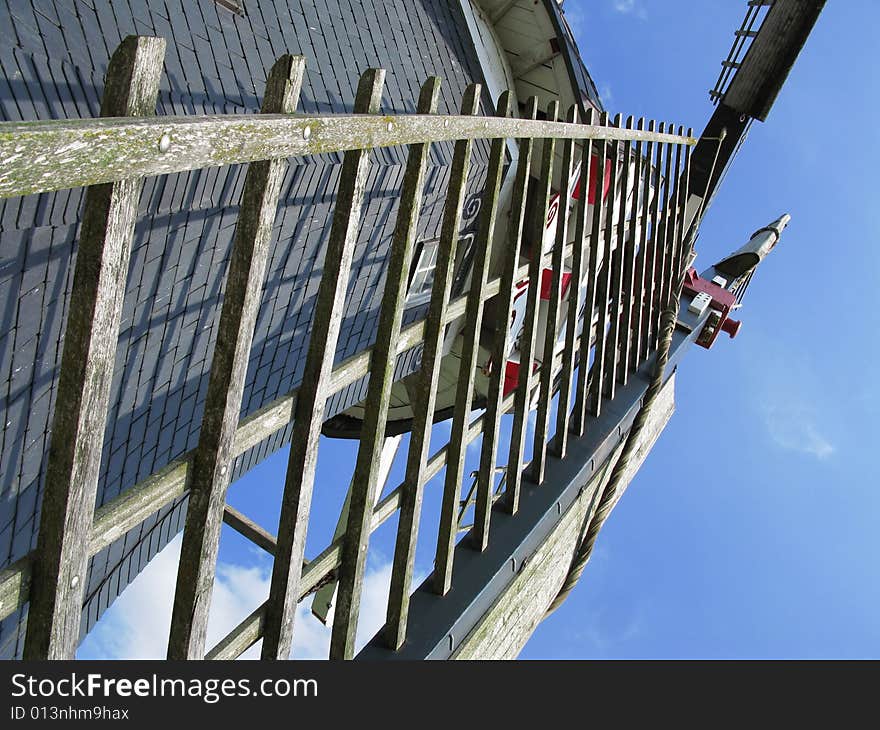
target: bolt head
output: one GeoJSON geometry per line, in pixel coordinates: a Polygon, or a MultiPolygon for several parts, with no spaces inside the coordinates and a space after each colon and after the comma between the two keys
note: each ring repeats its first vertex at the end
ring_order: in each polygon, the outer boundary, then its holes
{"type": "Polygon", "coordinates": [[[308,127],[308,126],[303,129],[302,134],[304,140],[308,140],[311,136],[311,127],[308,127]]]}
{"type": "Polygon", "coordinates": [[[70,580],[70,584],[69,584],[71,588],[76,588],[79,583],[79,577],[78,575],[74,575],[70,580]]]}
{"type": "Polygon", "coordinates": [[[162,135],[159,141],[158,148],[161,153],[164,153],[168,151],[171,145],[171,139],[170,134],[166,133],[162,135]]]}
{"type": "Polygon", "coordinates": [[[387,131],[389,131],[389,132],[393,130],[393,124],[392,122],[388,122],[387,125],[387,131]]]}

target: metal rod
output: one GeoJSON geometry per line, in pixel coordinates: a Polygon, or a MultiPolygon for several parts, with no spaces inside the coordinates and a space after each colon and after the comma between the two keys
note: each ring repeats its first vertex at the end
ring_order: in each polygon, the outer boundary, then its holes
{"type": "MultiPolygon", "coordinates": [[[[25,659],[73,659],[79,640],[82,608],[87,576],[89,530],[92,526],[117,343],[136,215],[144,180],[129,170],[133,178],[89,188],[86,192],[52,427],[23,654],[25,659]]],[[[101,109],[102,117],[154,115],[165,50],[164,39],[129,36],[119,45],[109,63],[101,109]]]]}
{"type": "MultiPolygon", "coordinates": [[[[288,656],[292,640],[294,613],[298,598],[321,426],[323,422],[327,395],[326,387],[333,364],[343,310],[344,300],[366,184],[370,149],[361,149],[345,152],[332,225],[324,261],[324,270],[319,287],[302,383],[298,393],[278,534],[278,547],[274,564],[266,613],[262,659],[283,659],[288,656]]],[[[355,99],[355,112],[362,114],[376,114],[379,109],[385,73],[383,69],[370,69],[361,76],[355,99]]]]}
{"type": "MultiPolygon", "coordinates": [[[[462,350],[458,377],[442,503],[433,581],[433,588],[439,595],[445,595],[451,587],[454,549],[457,535],[456,511],[464,469],[465,451],[464,434],[470,418],[483,310],[482,290],[486,282],[490,251],[494,232],[507,140],[499,138],[492,141],[488,170],[482,198],[483,202],[479,232],[474,245],[475,253],[472,265],[465,326],[461,334],[462,350]]],[[[503,93],[498,101],[497,116],[506,118],[510,114],[511,94],[503,93]]]]}

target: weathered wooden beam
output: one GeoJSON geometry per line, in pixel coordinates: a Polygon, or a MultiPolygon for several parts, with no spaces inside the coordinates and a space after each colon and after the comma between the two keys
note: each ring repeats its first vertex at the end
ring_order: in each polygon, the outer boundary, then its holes
{"type": "MultiPolygon", "coordinates": [[[[352,481],[350,504],[338,581],[338,594],[331,635],[330,659],[353,659],[366,560],[380,466],[380,455],[383,447],[396,357],[396,345],[404,309],[408,283],[407,273],[411,262],[421,208],[427,159],[429,148],[427,144],[416,144],[409,148],[396,223],[388,258],[386,281],[381,304],[375,344],[372,349],[369,381],[359,447],[352,481]]],[[[419,114],[436,114],[441,80],[432,76],[422,87],[417,106],[419,114]]]]}
{"type": "MultiPolygon", "coordinates": [[[[542,484],[544,480],[548,447],[549,427],[555,377],[553,366],[557,342],[557,332],[561,302],[561,289],[565,248],[568,235],[568,207],[572,189],[571,179],[574,153],[574,144],[572,140],[564,140],[562,147],[562,166],[560,172],[560,184],[556,209],[556,236],[551,257],[551,283],[547,308],[541,367],[539,372],[540,382],[531,465],[529,473],[530,479],[537,484],[542,484]]],[[[568,112],[568,122],[577,123],[577,105],[573,105],[568,112]]],[[[562,406],[564,411],[568,409],[567,403],[562,406]]],[[[543,220],[549,220],[549,213],[543,220]]],[[[570,278],[570,286],[574,285],[570,278]]]]}
{"type": "MultiPolygon", "coordinates": [[[[230,260],[216,343],[210,373],[204,413],[190,477],[190,488],[172,616],[168,650],[168,659],[199,659],[203,657],[222,521],[233,456],[232,447],[239,419],[246,372],[261,295],[281,186],[287,163],[283,158],[253,162],[248,168],[230,260]]],[[[267,82],[261,113],[292,113],[298,102],[304,71],[304,57],[285,55],[278,59],[271,70],[267,82]]]]}
{"type": "MultiPolygon", "coordinates": [[[[651,204],[651,190],[652,162],[654,154],[654,142],[639,142],[639,172],[638,179],[641,190],[642,207],[639,213],[638,238],[639,251],[636,261],[636,268],[633,286],[635,293],[630,354],[629,359],[630,368],[635,372],[642,363],[642,320],[645,309],[645,284],[647,280],[648,242],[648,217],[651,204]]],[[[645,120],[643,116],[639,121],[639,129],[645,129],[645,120]]]]}
{"type": "Polygon", "coordinates": [[[612,276],[615,256],[614,239],[614,211],[618,202],[617,186],[619,171],[619,144],[615,141],[611,141],[609,156],[611,161],[609,191],[605,205],[604,232],[604,253],[602,263],[597,275],[596,293],[599,319],[597,324],[594,357],[591,373],[590,395],[588,409],[591,416],[598,417],[601,413],[607,360],[606,353],[609,346],[609,319],[610,315],[608,301],[611,294],[612,276]]]}
{"type": "MultiPolygon", "coordinates": [[[[266,608],[265,603],[248,616],[213,648],[205,657],[211,659],[234,659],[262,637],[266,608]]],[[[326,580],[330,573],[340,565],[342,552],[342,537],[335,540],[311,561],[304,561],[298,600],[301,600],[326,580]]],[[[405,486],[405,481],[382,499],[373,512],[371,532],[374,532],[401,508],[405,486]]],[[[432,455],[427,464],[424,481],[425,485],[442,470],[446,463],[448,444],[432,455]]],[[[483,427],[483,415],[471,422],[465,437],[466,443],[471,443],[481,435],[483,427]]],[[[502,407],[505,413],[514,406],[514,396],[512,392],[504,399],[502,407]]]]}
{"type": "MultiPolygon", "coordinates": [[[[496,304],[495,330],[492,336],[491,353],[492,370],[490,374],[484,423],[483,439],[478,474],[472,546],[481,551],[486,549],[488,544],[496,466],[496,457],[502,411],[503,392],[510,335],[510,318],[505,314],[511,311],[513,305],[515,278],[518,270],[529,185],[533,144],[530,138],[519,139],[519,151],[508,224],[508,244],[503,265],[501,288],[496,304]]],[[[537,97],[531,97],[526,106],[525,118],[535,118],[537,114],[537,97]]]]}
{"type": "MultiPolygon", "coordinates": [[[[324,261],[324,270],[319,287],[302,383],[299,389],[278,533],[276,552],[266,613],[262,658],[267,659],[287,659],[292,641],[293,622],[299,591],[321,426],[324,419],[329,376],[332,369],[343,311],[344,301],[366,184],[370,149],[356,149],[346,153],[343,162],[334,216],[324,261]]],[[[361,76],[354,103],[355,113],[374,116],[379,110],[385,74],[383,69],[370,69],[361,76]]]]}
{"type": "MultiPolygon", "coordinates": [[[[514,659],[543,619],[549,606],[558,594],[577,546],[598,505],[599,498],[611,474],[612,467],[623,447],[622,441],[603,466],[599,467],[583,486],[578,497],[561,518],[550,534],[527,560],[522,560],[518,573],[466,636],[461,638],[451,659],[514,659]]],[[[618,500],[632,480],[674,411],[674,376],[664,386],[651,412],[616,494],[618,500]]]]}
{"type": "MultiPolygon", "coordinates": [[[[628,132],[559,122],[497,118],[484,121],[465,116],[403,115],[360,116],[259,115],[167,116],[150,121],[126,118],[16,122],[0,122],[0,198],[99,184],[138,175],[147,176],[256,161],[371,148],[468,139],[512,138],[518,137],[587,139],[608,136],[625,139],[628,132]]],[[[696,144],[696,139],[681,140],[663,136],[657,141],[696,144]]]]}
{"type": "MultiPolygon", "coordinates": [[[[503,505],[513,515],[518,509],[522,485],[526,427],[532,396],[533,363],[536,345],[536,331],[539,312],[539,302],[541,275],[543,260],[543,238],[553,176],[553,161],[555,142],[551,137],[542,141],[541,170],[540,179],[535,189],[536,213],[534,217],[528,274],[528,283],[525,318],[519,344],[520,359],[510,440],[503,505]]],[[[559,113],[559,101],[554,101],[547,108],[547,119],[555,121],[559,113]]]]}
{"type": "MultiPolygon", "coordinates": [[[[194,449],[175,460],[96,510],[89,540],[89,555],[93,555],[110,545],[155,512],[186,494],[189,473],[194,453],[194,449]]],[[[233,457],[238,456],[286,426],[293,420],[298,390],[295,389],[269,403],[243,420],[236,431],[232,452],[233,457]]],[[[370,348],[345,360],[336,367],[331,375],[328,396],[368,373],[370,348]]],[[[402,329],[396,352],[401,353],[422,341],[425,325],[424,320],[402,329]]],[[[35,556],[33,551],[2,573],[16,585],[24,581],[21,571],[26,564],[29,570],[35,556]]],[[[443,327],[462,315],[465,309],[466,295],[451,301],[443,317],[443,327]]],[[[4,593],[0,589],[0,619],[5,618],[27,601],[27,596],[14,591],[20,603],[4,599],[4,593]]],[[[487,282],[483,295],[484,302],[500,292],[500,277],[487,282]]],[[[528,265],[518,268],[516,278],[521,279],[528,275],[528,265]]]]}
{"type": "MultiPolygon", "coordinates": [[[[642,343],[642,352],[641,361],[645,360],[653,350],[652,341],[656,331],[654,325],[654,304],[655,294],[658,284],[657,268],[660,228],[660,219],[662,168],[664,146],[659,143],[655,145],[655,157],[649,159],[653,191],[653,197],[651,202],[649,242],[646,252],[646,272],[645,295],[643,306],[641,339],[642,343]]],[[[658,132],[662,133],[665,129],[665,122],[659,122],[658,132]]],[[[649,131],[654,131],[655,125],[653,120],[649,126],[649,131]]]]}
{"type": "Polygon", "coordinates": [[[276,548],[276,540],[274,536],[262,527],[242,513],[226,504],[223,515],[223,522],[256,545],[271,555],[274,555],[276,548]]]}
{"type": "MultiPolygon", "coordinates": [[[[665,167],[663,175],[665,180],[659,236],[657,238],[658,253],[657,272],[659,279],[655,292],[653,320],[654,334],[652,338],[652,347],[656,348],[659,342],[662,311],[666,304],[667,294],[669,287],[669,258],[670,254],[669,237],[672,227],[671,212],[671,203],[673,199],[673,187],[676,183],[673,168],[673,155],[675,147],[673,144],[664,144],[665,152],[665,167]]],[[[670,123],[667,127],[670,131],[674,126],[670,123]]]]}
{"type": "MultiPolygon", "coordinates": [[[[632,159],[632,205],[630,209],[628,237],[626,241],[626,255],[623,273],[623,286],[626,298],[626,304],[620,324],[621,335],[620,350],[620,357],[617,362],[617,378],[621,385],[626,385],[629,381],[630,371],[634,371],[632,366],[633,334],[633,324],[636,309],[641,305],[642,295],[641,284],[636,289],[636,269],[638,265],[639,219],[639,202],[642,192],[642,142],[627,142],[625,156],[628,164],[632,159]]],[[[646,121],[642,118],[638,122],[638,128],[643,129],[646,121]]],[[[627,128],[632,126],[633,121],[631,116],[627,121],[627,128]]]]}
{"type": "MultiPolygon", "coordinates": [[[[587,265],[587,288],[585,297],[583,335],[580,342],[579,362],[572,428],[573,434],[580,436],[584,434],[586,427],[587,410],[589,399],[589,379],[591,368],[589,357],[592,344],[591,336],[593,313],[597,304],[597,287],[599,271],[599,255],[604,249],[602,234],[604,229],[603,218],[605,210],[604,193],[605,172],[608,162],[608,146],[604,141],[597,144],[597,155],[593,210],[590,225],[590,247],[587,265]]],[[[608,115],[603,111],[599,121],[600,126],[608,124],[608,115]]],[[[596,339],[605,334],[597,326],[596,339]]]]}
{"type": "MultiPolygon", "coordinates": [[[[565,341],[557,411],[556,428],[552,447],[555,455],[559,458],[565,457],[570,431],[572,410],[570,403],[574,385],[574,371],[576,356],[576,337],[578,322],[582,319],[582,326],[588,341],[590,337],[592,311],[581,312],[582,299],[581,290],[585,274],[584,265],[588,255],[588,227],[587,214],[589,206],[589,183],[593,145],[591,141],[585,141],[582,150],[579,183],[580,193],[577,208],[568,305],[566,319],[565,341]]],[[[593,109],[588,109],[586,123],[592,124],[595,113],[593,109]]],[[[586,361],[581,361],[579,367],[586,371],[586,361]]]]}
{"type": "MultiPolygon", "coordinates": [[[[386,618],[385,640],[390,648],[397,650],[405,641],[408,611],[424,487],[427,480],[427,461],[433,415],[435,409],[445,331],[445,313],[449,300],[471,154],[472,140],[465,139],[456,141],[447,192],[430,302],[425,324],[424,343],[419,371],[405,381],[413,409],[413,419],[404,481],[400,489],[400,508],[386,618]]],[[[480,84],[471,84],[465,92],[461,109],[462,115],[476,115],[479,106],[480,84]]]]}
{"type": "MultiPolygon", "coordinates": [[[[72,659],[78,645],[88,557],[88,535],[92,524],[121,314],[138,203],[143,183],[140,176],[87,189],[59,378],[32,581],[24,653],[24,659],[72,659]]],[[[108,67],[101,109],[102,116],[141,116],[154,114],[165,49],[164,39],[128,36],[115,51],[108,67]]]]}
{"type": "MultiPolygon", "coordinates": [[[[612,299],[610,325],[606,355],[604,393],[609,400],[613,400],[616,394],[617,374],[618,364],[620,360],[620,338],[621,322],[625,308],[629,306],[630,291],[626,291],[627,301],[624,300],[624,272],[634,249],[631,242],[627,239],[626,216],[627,192],[630,176],[629,165],[631,153],[631,141],[627,140],[619,145],[623,148],[623,159],[617,163],[620,167],[619,178],[620,194],[618,200],[617,219],[615,239],[616,243],[611,274],[611,289],[610,294],[612,299]]],[[[614,124],[619,127],[623,126],[623,116],[618,114],[614,124]]],[[[632,129],[633,118],[629,116],[626,127],[632,129]]]]}
{"type": "MultiPolygon", "coordinates": [[[[482,195],[483,204],[478,232],[474,244],[474,255],[471,267],[465,325],[461,333],[462,345],[443,494],[434,571],[434,591],[443,596],[451,589],[454,550],[457,536],[457,511],[463,474],[466,448],[464,437],[470,418],[473,397],[475,372],[479,351],[479,343],[484,304],[482,291],[486,283],[490,251],[492,246],[505,158],[506,139],[497,138],[492,141],[488,168],[482,195]]],[[[506,118],[510,115],[512,100],[510,93],[503,93],[499,98],[496,113],[497,117],[506,118]]]]}
{"type": "Polygon", "coordinates": [[[686,214],[689,196],[690,168],[691,149],[685,145],[683,169],[680,180],[681,194],[678,201],[680,206],[679,217],[680,224],[678,230],[678,237],[675,245],[676,255],[674,270],[679,277],[683,276],[684,270],[688,263],[685,259],[688,231],[686,220],[686,214]]]}

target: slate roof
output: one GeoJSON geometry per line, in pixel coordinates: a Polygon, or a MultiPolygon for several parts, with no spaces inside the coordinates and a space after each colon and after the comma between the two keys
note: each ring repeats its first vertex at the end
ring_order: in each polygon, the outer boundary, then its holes
{"type": "MultiPolygon", "coordinates": [[[[440,113],[456,113],[466,84],[483,79],[458,4],[444,0],[243,0],[243,16],[209,0],[9,0],[0,6],[0,119],[5,121],[97,116],[106,63],[118,43],[129,34],[159,35],[169,42],[157,109],[160,114],[245,113],[258,111],[264,80],[275,58],[286,52],[305,54],[308,66],[299,109],[312,113],[350,112],[357,78],[369,66],[388,69],[382,112],[413,112],[420,85],[429,74],[443,77],[440,113]]],[[[149,179],[142,195],[124,307],[99,486],[99,506],[196,445],[225,272],[244,175],[241,167],[226,167],[149,179]]],[[[82,191],[76,190],[0,201],[0,569],[35,548],[42,478],[75,251],[82,191]]],[[[242,416],[298,385],[341,159],[338,154],[293,161],[286,175],[243,400],[242,416]]],[[[403,176],[404,150],[392,149],[375,153],[337,353],[337,361],[369,346],[374,335],[386,251],[395,218],[396,195],[403,176]]],[[[164,509],[92,559],[82,629],[86,632],[123,588],[182,527],[186,500],[164,509]]],[[[452,145],[436,145],[431,153],[420,233],[425,239],[438,234],[452,145]]],[[[0,624],[0,658],[18,656],[23,635],[23,614],[18,611],[0,624]]],[[[286,429],[239,458],[233,472],[236,477],[290,439],[286,429]]],[[[486,169],[487,147],[481,143],[476,148],[468,193],[477,194],[486,169]]],[[[328,417],[363,398],[364,383],[357,383],[331,400],[328,417]]],[[[398,361],[398,376],[417,366],[417,351],[398,361]]],[[[407,323],[424,314],[418,309],[407,312],[407,323]]]]}

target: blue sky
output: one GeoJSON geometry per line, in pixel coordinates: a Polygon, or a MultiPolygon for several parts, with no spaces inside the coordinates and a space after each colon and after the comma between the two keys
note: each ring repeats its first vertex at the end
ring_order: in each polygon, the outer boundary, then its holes
{"type": "MultiPolygon", "coordinates": [[[[746,242],[751,232],[788,211],[793,221],[751,284],[740,315],[745,324],[736,340],[719,339],[712,351],[693,348],[678,371],[676,414],[604,529],[584,577],[565,605],[541,625],[521,655],[525,658],[700,657],[880,657],[880,559],[878,472],[873,450],[880,407],[880,387],[871,375],[877,358],[878,313],[873,305],[880,276],[880,255],[870,179],[880,159],[874,139],[846,139],[878,117],[878,87],[872,54],[880,9],[873,0],[829,3],[765,125],[757,122],[705,220],[698,245],[700,269],[746,242]]],[[[566,0],[565,10],[609,111],[675,121],[701,130],[711,111],[708,95],[746,8],[730,0],[566,0]]],[[[179,539],[170,545],[117,601],[82,646],[79,656],[161,656],[164,652],[179,539]]],[[[271,563],[267,556],[224,527],[209,644],[265,599],[271,563]]],[[[329,541],[354,462],[356,443],[323,441],[307,552],[313,555],[329,541]]],[[[229,502],[272,531],[276,526],[287,450],[279,452],[230,488],[229,502]]],[[[392,519],[373,537],[362,626],[363,641],[382,623],[395,524],[392,519]]],[[[326,651],[328,632],[300,608],[294,656],[319,656],[326,651]]],[[[416,572],[428,574],[435,535],[432,527],[420,542],[416,572]]],[[[423,525],[435,526],[440,485],[428,485],[423,525]]],[[[399,484],[407,443],[405,438],[388,484],[399,484]]],[[[441,424],[434,436],[441,443],[449,427],[441,424]]]]}

